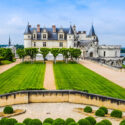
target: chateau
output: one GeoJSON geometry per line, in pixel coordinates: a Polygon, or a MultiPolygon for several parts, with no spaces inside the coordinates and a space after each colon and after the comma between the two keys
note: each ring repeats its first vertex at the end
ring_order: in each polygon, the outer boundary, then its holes
{"type": "Polygon", "coordinates": [[[38,24],[36,28],[34,27],[30,27],[32,26],[28,24],[25,30],[24,35],[24,47],[27,48],[34,47],[39,48],[43,47],[52,48],[80,48],[82,52],[81,58],[88,58],[93,59],[102,63],[113,66],[117,67],[121,67],[123,58],[120,57],[120,52],[121,46],[119,45],[99,45],[99,42],[98,37],[95,32],[93,24],[88,35],[86,32],[87,31],[77,31],[75,25],[73,26],[70,25],[69,28],[64,28],[62,27],[58,28],[54,25],[53,24],[52,28],[47,28],[45,27],[41,28],[39,24],[38,24]]]}

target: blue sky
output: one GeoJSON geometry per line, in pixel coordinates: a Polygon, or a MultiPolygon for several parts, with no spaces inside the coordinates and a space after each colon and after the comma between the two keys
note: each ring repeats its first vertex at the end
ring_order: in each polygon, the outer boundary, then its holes
{"type": "Polygon", "coordinates": [[[62,26],[65,27],[69,27],[70,23],[71,22],[77,26],[77,30],[86,30],[88,34],[90,29],[92,22],[94,23],[95,31],[99,38],[100,44],[108,44],[115,45],[119,44],[125,47],[125,0],[0,0],[0,44],[4,44],[8,43],[8,38],[10,34],[12,41],[13,44],[23,44],[23,33],[27,24],[28,20],[33,27],[34,27],[38,24],[40,24],[43,28],[43,26],[50,27],[54,24],[58,27],[62,26]]]}

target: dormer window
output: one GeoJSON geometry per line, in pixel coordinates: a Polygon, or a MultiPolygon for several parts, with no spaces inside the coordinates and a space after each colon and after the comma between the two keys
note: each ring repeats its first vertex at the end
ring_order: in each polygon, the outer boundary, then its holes
{"type": "Polygon", "coordinates": [[[59,37],[61,39],[63,39],[63,34],[60,34],[59,37]]]}
{"type": "Polygon", "coordinates": [[[64,40],[64,33],[58,33],[58,40],[64,40]]]}
{"type": "Polygon", "coordinates": [[[33,36],[34,40],[35,38],[35,33],[33,36]]]}
{"type": "Polygon", "coordinates": [[[43,39],[46,39],[46,34],[43,34],[43,39]]]}

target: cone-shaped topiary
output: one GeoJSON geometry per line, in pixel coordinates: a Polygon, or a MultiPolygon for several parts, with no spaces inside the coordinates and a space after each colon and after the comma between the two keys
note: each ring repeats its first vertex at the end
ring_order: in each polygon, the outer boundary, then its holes
{"type": "Polygon", "coordinates": [[[87,119],[89,121],[91,125],[95,125],[96,123],[96,121],[94,117],[89,116],[89,117],[84,118],[87,119]]]}
{"type": "Polygon", "coordinates": [[[87,106],[84,108],[84,112],[91,113],[92,112],[92,108],[89,106],[87,106]]]}
{"type": "Polygon", "coordinates": [[[65,125],[69,125],[69,123],[74,122],[75,122],[75,120],[71,118],[67,118],[65,122],[65,125]]]}
{"type": "Polygon", "coordinates": [[[122,120],[120,123],[120,125],[125,125],[125,120],[122,120]]]}
{"type": "Polygon", "coordinates": [[[80,119],[78,122],[79,125],[91,125],[89,121],[86,119],[80,119]]]}
{"type": "Polygon", "coordinates": [[[101,116],[101,117],[105,116],[105,113],[102,109],[98,109],[95,113],[96,116],[101,116]]]}
{"type": "Polygon", "coordinates": [[[105,119],[105,120],[100,121],[104,123],[107,125],[112,125],[112,123],[108,120],[105,119]]]}
{"type": "Polygon", "coordinates": [[[106,114],[108,114],[108,109],[105,107],[103,106],[98,109],[102,109],[105,113],[106,114]]]}
{"type": "Polygon", "coordinates": [[[32,119],[28,118],[24,119],[23,123],[26,125],[30,125],[29,124],[32,119]]]}
{"type": "Polygon", "coordinates": [[[29,124],[30,125],[42,125],[42,122],[38,119],[34,119],[30,121],[29,124]]]}
{"type": "Polygon", "coordinates": [[[51,118],[47,118],[42,122],[44,123],[48,123],[52,124],[54,120],[51,118]]]}
{"type": "Polygon", "coordinates": [[[118,110],[113,110],[111,113],[112,118],[113,117],[122,118],[122,111],[118,110]]]}
{"type": "Polygon", "coordinates": [[[12,107],[10,106],[6,106],[3,111],[5,114],[12,114],[14,112],[12,107]]]}
{"type": "Polygon", "coordinates": [[[55,119],[57,120],[54,120],[52,125],[65,125],[65,121],[63,119],[59,118],[55,119]]]}

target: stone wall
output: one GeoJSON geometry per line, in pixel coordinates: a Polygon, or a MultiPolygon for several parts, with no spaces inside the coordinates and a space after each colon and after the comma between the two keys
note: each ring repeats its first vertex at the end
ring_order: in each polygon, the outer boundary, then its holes
{"type": "Polygon", "coordinates": [[[45,103],[53,102],[51,103],[64,102],[75,103],[91,105],[100,106],[106,106],[107,108],[114,109],[118,109],[124,111],[125,111],[125,100],[122,100],[109,97],[102,96],[94,94],[87,93],[79,91],[67,90],[55,90],[51,91],[45,90],[28,90],[24,91],[21,91],[8,94],[0,95],[0,106],[12,105],[17,104],[21,104],[36,103],[40,102],[42,103],[47,102],[45,103]]]}

